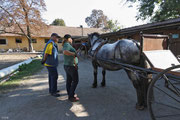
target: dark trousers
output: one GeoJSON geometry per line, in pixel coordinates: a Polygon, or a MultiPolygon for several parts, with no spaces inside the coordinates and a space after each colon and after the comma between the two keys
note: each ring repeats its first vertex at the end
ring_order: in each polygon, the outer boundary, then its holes
{"type": "Polygon", "coordinates": [[[57,82],[58,76],[57,67],[47,67],[49,80],[49,93],[56,93],[57,89],[57,82]]]}
{"type": "Polygon", "coordinates": [[[64,65],[64,67],[66,74],[67,79],[66,83],[66,87],[69,98],[75,97],[74,96],[77,85],[79,81],[78,72],[77,68],[76,68],[73,66],[68,66],[64,65]]]}

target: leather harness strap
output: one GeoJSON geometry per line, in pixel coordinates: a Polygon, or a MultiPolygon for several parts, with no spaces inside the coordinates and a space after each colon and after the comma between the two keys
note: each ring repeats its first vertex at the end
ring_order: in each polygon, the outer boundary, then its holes
{"type": "Polygon", "coordinates": [[[95,50],[93,57],[92,55],[93,60],[96,59],[96,55],[99,50],[104,44],[108,43],[108,40],[106,40],[101,43],[100,44],[95,50]]]}

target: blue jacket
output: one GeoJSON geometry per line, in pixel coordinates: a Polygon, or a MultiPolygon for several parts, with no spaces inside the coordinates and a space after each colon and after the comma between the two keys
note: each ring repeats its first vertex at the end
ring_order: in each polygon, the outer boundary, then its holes
{"type": "Polygon", "coordinates": [[[52,55],[48,55],[47,59],[45,63],[52,66],[53,67],[57,67],[58,65],[58,49],[57,45],[54,41],[50,39],[47,43],[44,49],[43,53],[43,57],[44,57],[45,51],[48,44],[51,43],[53,44],[52,55]]]}

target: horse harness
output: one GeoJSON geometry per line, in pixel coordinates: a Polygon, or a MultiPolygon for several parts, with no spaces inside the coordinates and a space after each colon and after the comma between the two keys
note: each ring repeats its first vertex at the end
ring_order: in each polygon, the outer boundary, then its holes
{"type": "MultiPolygon", "coordinates": [[[[108,40],[104,40],[104,41],[99,44],[99,45],[95,50],[94,54],[92,55],[92,59],[95,60],[96,58],[97,53],[102,46],[107,43],[108,43],[108,40]]],[[[92,45],[94,46],[96,42],[92,45]]]]}

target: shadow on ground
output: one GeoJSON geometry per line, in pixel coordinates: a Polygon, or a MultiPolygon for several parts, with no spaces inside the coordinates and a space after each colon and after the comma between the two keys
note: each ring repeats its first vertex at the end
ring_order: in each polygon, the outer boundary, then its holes
{"type": "MultiPolygon", "coordinates": [[[[0,119],[7,118],[15,120],[77,120],[150,120],[150,118],[147,110],[139,111],[135,109],[136,99],[135,89],[133,87],[130,81],[123,70],[114,72],[107,72],[106,78],[107,80],[107,87],[103,88],[99,86],[95,89],[91,88],[91,85],[93,81],[93,70],[90,61],[82,59],[81,58],[79,66],[79,75],[80,81],[76,92],[80,98],[80,102],[72,103],[67,100],[67,95],[65,87],[65,73],[63,67],[62,60],[58,68],[59,74],[58,87],[60,90],[61,97],[57,98],[53,97],[48,94],[47,71],[45,68],[40,72],[29,78],[23,83],[22,87],[8,93],[1,95],[0,100],[0,119]]],[[[99,85],[102,77],[100,69],[99,69],[98,79],[99,85]]]]}

